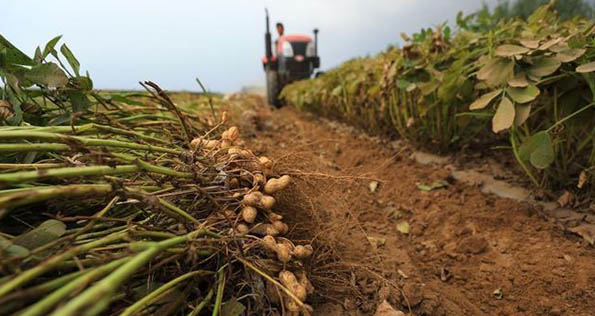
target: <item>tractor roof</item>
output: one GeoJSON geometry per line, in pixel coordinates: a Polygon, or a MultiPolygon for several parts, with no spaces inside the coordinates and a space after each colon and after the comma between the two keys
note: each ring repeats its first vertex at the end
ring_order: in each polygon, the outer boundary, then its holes
{"type": "Polygon", "coordinates": [[[285,41],[294,42],[308,42],[312,41],[312,38],[310,36],[301,34],[291,34],[287,35],[284,35],[280,37],[278,41],[281,42],[285,41]]]}

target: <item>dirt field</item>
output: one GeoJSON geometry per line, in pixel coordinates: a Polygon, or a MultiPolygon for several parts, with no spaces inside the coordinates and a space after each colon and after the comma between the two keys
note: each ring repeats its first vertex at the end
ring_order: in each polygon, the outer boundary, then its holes
{"type": "Polygon", "coordinates": [[[318,295],[311,303],[315,308],[315,315],[400,315],[392,311],[376,313],[379,305],[386,299],[394,309],[413,315],[595,315],[595,249],[579,237],[560,229],[539,207],[484,194],[476,187],[454,181],[443,168],[420,165],[412,160],[406,147],[400,148],[369,138],[362,133],[288,108],[271,111],[257,98],[252,98],[252,105],[241,106],[240,128],[251,146],[263,154],[275,159],[277,170],[294,176],[296,185],[281,198],[279,210],[293,222],[293,235],[315,240],[318,252],[309,267],[318,295]],[[447,181],[446,187],[428,191],[421,190],[417,184],[431,184],[437,181],[447,181]],[[256,111],[244,111],[252,106],[256,111]]]}

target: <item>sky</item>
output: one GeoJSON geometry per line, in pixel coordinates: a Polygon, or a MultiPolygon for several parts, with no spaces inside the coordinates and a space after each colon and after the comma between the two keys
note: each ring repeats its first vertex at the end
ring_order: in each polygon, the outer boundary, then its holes
{"type": "Polygon", "coordinates": [[[0,34],[31,56],[38,45],[42,46],[56,35],[63,35],[62,41],[68,45],[80,62],[83,70],[88,70],[97,89],[139,89],[138,80],[153,80],[167,90],[200,91],[194,78],[198,78],[213,92],[235,92],[246,86],[265,85],[261,59],[264,54],[264,7],[269,9],[272,25],[278,21],[284,22],[286,34],[299,33],[310,34],[315,27],[319,28],[319,53],[323,70],[334,67],[351,58],[375,54],[385,49],[389,44],[401,43],[400,32],[413,33],[424,27],[432,27],[446,21],[453,21],[458,11],[470,13],[480,8],[484,2],[492,4],[498,0],[256,0],[112,0],[92,1],[70,0],[1,0],[0,34]]]}

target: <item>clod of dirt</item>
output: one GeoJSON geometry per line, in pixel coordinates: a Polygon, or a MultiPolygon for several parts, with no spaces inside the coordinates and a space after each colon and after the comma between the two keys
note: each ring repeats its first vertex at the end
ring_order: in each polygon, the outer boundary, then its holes
{"type": "Polygon", "coordinates": [[[405,316],[405,314],[401,311],[396,310],[385,300],[380,304],[379,304],[374,315],[375,316],[405,316]]]}
{"type": "Polygon", "coordinates": [[[383,246],[386,242],[386,238],[369,236],[367,238],[373,248],[373,249],[377,249],[379,247],[383,246]]]}
{"type": "Polygon", "coordinates": [[[488,244],[487,240],[483,237],[477,236],[470,236],[462,240],[461,240],[457,246],[456,251],[460,253],[479,254],[483,253],[487,250],[488,244]]]}
{"type": "Polygon", "coordinates": [[[404,297],[405,297],[404,304],[408,304],[412,307],[414,307],[418,305],[422,302],[423,298],[423,290],[421,284],[415,283],[406,283],[402,289],[403,293],[404,297]]]}
{"type": "Polygon", "coordinates": [[[570,229],[570,232],[571,231],[579,235],[588,242],[591,246],[595,246],[595,225],[589,224],[584,224],[570,229]]]}
{"type": "Polygon", "coordinates": [[[317,313],[321,315],[330,316],[340,316],[344,315],[342,306],[341,305],[333,303],[325,303],[317,308],[317,313]]]}
{"type": "Polygon", "coordinates": [[[253,110],[247,110],[242,112],[239,122],[241,122],[240,127],[242,130],[243,135],[250,137],[254,137],[257,131],[261,130],[260,121],[259,115],[253,110]]]}

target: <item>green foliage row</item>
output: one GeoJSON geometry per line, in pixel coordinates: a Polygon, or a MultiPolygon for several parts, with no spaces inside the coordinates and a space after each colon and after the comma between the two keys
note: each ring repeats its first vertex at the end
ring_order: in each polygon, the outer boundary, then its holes
{"type": "Polygon", "coordinates": [[[375,132],[397,134],[418,146],[436,152],[454,151],[471,142],[508,140],[513,155],[535,185],[550,190],[580,186],[584,192],[588,183],[595,181],[595,62],[595,25],[591,21],[579,18],[561,21],[557,15],[553,3],[540,7],[526,20],[519,19],[503,20],[492,26],[484,15],[457,16],[458,31],[452,36],[449,27],[425,30],[410,37],[402,35],[407,44],[402,49],[391,48],[375,57],[354,59],[314,80],[298,82],[286,87],[282,93],[285,100],[299,108],[342,120],[375,132]]]}

